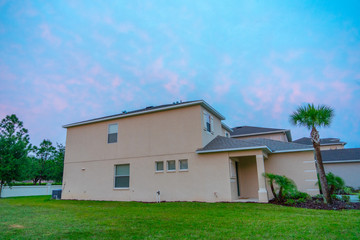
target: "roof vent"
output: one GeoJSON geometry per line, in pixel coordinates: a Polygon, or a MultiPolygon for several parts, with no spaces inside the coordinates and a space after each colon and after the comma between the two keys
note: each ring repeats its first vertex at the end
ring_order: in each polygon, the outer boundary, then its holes
{"type": "Polygon", "coordinates": [[[155,106],[147,106],[146,109],[150,109],[154,107],[155,106]]]}
{"type": "Polygon", "coordinates": [[[124,114],[126,114],[128,112],[125,110],[121,112],[124,114]]]}

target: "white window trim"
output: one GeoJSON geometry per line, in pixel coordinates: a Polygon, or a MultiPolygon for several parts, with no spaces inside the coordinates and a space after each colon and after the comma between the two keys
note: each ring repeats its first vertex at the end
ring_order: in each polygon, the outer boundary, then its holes
{"type": "Polygon", "coordinates": [[[179,165],[179,172],[185,172],[189,171],[189,163],[188,159],[179,159],[178,163],[179,165]],[[180,166],[180,161],[183,161],[186,160],[188,165],[187,169],[181,169],[180,166]]]}
{"type": "Polygon", "coordinates": [[[176,168],[177,170],[176,165],[176,160],[167,160],[166,163],[166,172],[176,172],[176,168]],[[174,161],[175,163],[175,169],[173,170],[169,170],[168,166],[168,162],[170,161],[174,161]]]}
{"type": "Polygon", "coordinates": [[[119,142],[118,141],[118,123],[111,123],[113,124],[108,124],[108,128],[107,139],[107,144],[111,144],[119,142]],[[116,138],[116,142],[109,142],[109,130],[111,125],[116,125],[117,126],[117,130],[116,135],[117,133],[116,138]]]}
{"type": "Polygon", "coordinates": [[[165,171],[164,162],[165,161],[155,161],[155,172],[158,173],[163,173],[165,171]],[[162,162],[163,164],[163,170],[157,170],[157,164],[158,162],[162,162]]]}
{"type": "Polygon", "coordinates": [[[206,111],[203,111],[203,130],[209,134],[214,135],[214,119],[212,115],[206,111]],[[210,117],[210,131],[207,130],[207,118],[204,116],[207,115],[210,117]]]}
{"type": "Polygon", "coordinates": [[[116,190],[129,190],[130,188],[130,163],[125,163],[123,164],[115,164],[114,167],[114,180],[113,184],[114,182],[113,189],[116,190]],[[121,176],[119,175],[115,175],[116,173],[116,166],[120,166],[118,165],[129,165],[129,187],[115,187],[115,183],[116,179],[117,176],[121,176]]]}

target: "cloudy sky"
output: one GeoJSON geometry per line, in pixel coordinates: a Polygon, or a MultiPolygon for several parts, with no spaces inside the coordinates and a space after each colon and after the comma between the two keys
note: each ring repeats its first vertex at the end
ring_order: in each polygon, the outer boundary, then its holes
{"type": "Polygon", "coordinates": [[[66,131],[61,125],[69,123],[154,105],[190,100],[204,99],[227,118],[225,123],[232,127],[244,125],[292,129],[293,139],[310,135],[306,129],[291,126],[287,118],[299,105],[310,102],[332,106],[336,114],[331,127],[320,130],[321,137],[339,137],[348,143],[347,147],[360,147],[360,1],[182,1],[23,1],[0,1],[0,119],[15,112],[29,130],[32,143],[37,144],[46,137],[54,142],[65,143],[66,131]]]}

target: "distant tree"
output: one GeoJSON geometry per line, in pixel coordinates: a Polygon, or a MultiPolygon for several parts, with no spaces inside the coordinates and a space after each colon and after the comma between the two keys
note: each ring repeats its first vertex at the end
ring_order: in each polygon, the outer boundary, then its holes
{"type": "Polygon", "coordinates": [[[27,166],[28,164],[26,178],[32,180],[34,185],[40,180],[40,173],[41,169],[39,160],[34,156],[29,156],[28,159],[27,166]]]}
{"type": "Polygon", "coordinates": [[[320,148],[320,137],[318,132],[317,127],[324,127],[329,126],[331,122],[334,115],[334,110],[328,106],[322,105],[315,107],[314,104],[309,104],[307,105],[298,107],[296,111],[290,116],[290,122],[294,125],[299,126],[303,126],[311,130],[311,138],[316,155],[317,168],[318,170],[320,181],[322,191],[323,189],[323,194],[325,202],[332,204],[332,200],[329,191],[326,176],[323,164],[320,148]]]}
{"type": "Polygon", "coordinates": [[[33,151],[35,155],[31,162],[32,168],[31,166],[31,171],[30,176],[33,181],[35,185],[38,180],[40,185],[42,180],[49,180],[49,179],[51,175],[52,166],[56,152],[56,148],[53,146],[51,141],[47,139],[45,139],[40,143],[39,147],[35,146],[34,145],[33,151]]]}
{"type": "Polygon", "coordinates": [[[51,163],[51,169],[49,177],[50,179],[55,181],[56,182],[62,182],[63,174],[64,163],[65,151],[65,146],[61,144],[57,144],[57,146],[56,151],[51,163]]]}
{"type": "Polygon", "coordinates": [[[1,122],[0,125],[0,198],[3,186],[7,185],[12,186],[14,180],[22,180],[23,174],[23,169],[25,166],[26,161],[28,152],[31,146],[29,140],[28,130],[23,127],[23,122],[19,120],[15,114],[6,116],[1,122]]]}

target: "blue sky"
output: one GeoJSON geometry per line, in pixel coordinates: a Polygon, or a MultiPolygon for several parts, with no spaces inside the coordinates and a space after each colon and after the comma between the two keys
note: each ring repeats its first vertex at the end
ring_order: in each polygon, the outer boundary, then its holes
{"type": "Polygon", "coordinates": [[[310,102],[332,106],[335,110],[335,117],[331,127],[319,130],[321,137],[338,137],[347,142],[349,147],[360,147],[360,32],[359,1],[39,1],[0,1],[0,119],[11,113],[17,114],[29,130],[32,143],[37,144],[46,137],[54,142],[65,143],[66,131],[60,126],[69,123],[154,105],[190,100],[204,99],[226,117],[225,123],[232,127],[244,125],[291,129],[294,139],[310,135],[307,130],[289,125],[288,117],[299,105],[310,102]]]}

